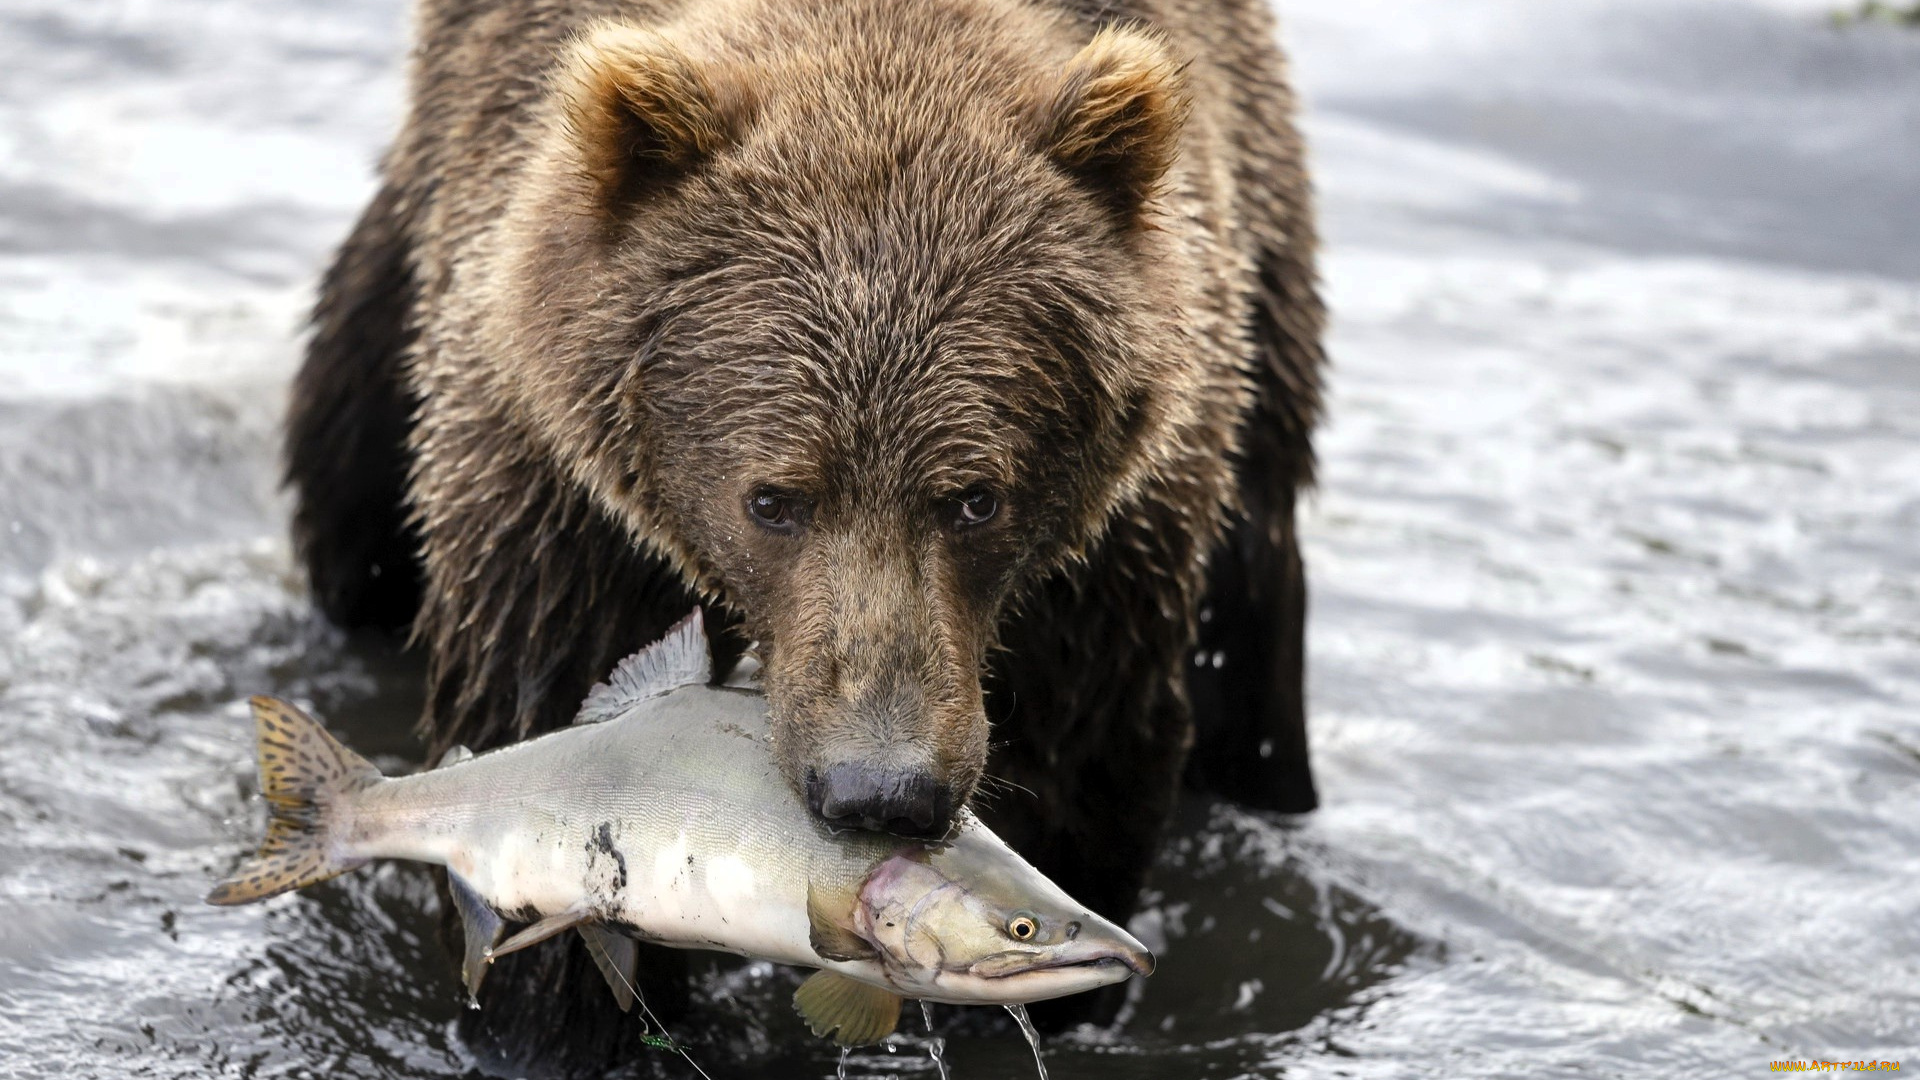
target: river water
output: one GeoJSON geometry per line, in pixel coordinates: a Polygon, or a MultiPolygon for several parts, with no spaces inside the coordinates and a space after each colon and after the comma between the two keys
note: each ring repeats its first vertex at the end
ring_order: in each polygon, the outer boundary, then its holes
{"type": "MultiPolygon", "coordinates": [[[[1880,25],[1836,31],[1813,0],[1291,0],[1283,5],[1326,212],[1334,368],[1321,491],[1308,506],[1313,737],[1325,809],[1299,820],[1189,803],[1136,928],[1163,956],[1114,1029],[1052,1037],[1046,1063],[1058,1077],[1748,1077],[1780,1059],[1920,1059],[1920,162],[1920,34],[1880,25]]],[[[0,8],[0,1077],[452,1077],[491,1067],[452,1034],[459,996],[434,939],[433,890],[415,868],[385,867],[252,909],[213,910],[197,900],[253,832],[245,695],[265,691],[311,700],[386,767],[408,766],[420,669],[383,642],[346,639],[312,615],[288,560],[273,438],[315,272],[370,190],[369,165],[397,121],[406,17],[397,0],[7,0],[0,8]]],[[[833,1076],[840,1061],[789,1014],[790,972],[718,959],[701,967],[701,1003],[673,1032],[713,1077],[833,1076]]],[[[955,1078],[1034,1075],[1017,1030],[937,1009],[955,1078]]],[[[848,1076],[935,1075],[917,1024],[895,1047],[852,1055],[848,1076]]],[[[693,1075],[665,1051],[627,1074],[693,1075]]]]}

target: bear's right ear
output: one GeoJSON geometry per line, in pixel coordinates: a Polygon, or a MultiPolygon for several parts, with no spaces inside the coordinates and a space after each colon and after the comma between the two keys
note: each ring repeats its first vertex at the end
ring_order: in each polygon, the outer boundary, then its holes
{"type": "Polygon", "coordinates": [[[1101,198],[1124,220],[1135,222],[1178,156],[1181,133],[1189,109],[1183,69],[1172,59],[1160,35],[1140,28],[1111,26],[1100,30],[1068,65],[1055,91],[1037,112],[1039,148],[1060,167],[1101,198]]]}
{"type": "Polygon", "coordinates": [[[726,94],[726,80],[716,79],[664,35],[629,25],[604,24],[576,39],[554,78],[569,145],[602,213],[612,216],[652,189],[670,181],[725,146],[734,136],[746,108],[740,94],[726,94]]]}

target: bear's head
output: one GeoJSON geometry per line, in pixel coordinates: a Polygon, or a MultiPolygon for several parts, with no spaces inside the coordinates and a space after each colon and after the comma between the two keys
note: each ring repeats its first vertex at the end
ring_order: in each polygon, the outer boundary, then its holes
{"type": "Polygon", "coordinates": [[[1184,293],[1198,259],[1163,222],[1185,114],[1181,71],[1156,35],[1128,28],[1088,32],[1004,0],[771,2],[727,4],[724,16],[651,28],[603,24],[578,37],[555,70],[545,127],[519,163],[486,311],[502,396],[567,473],[703,591],[738,612],[761,648],[780,764],[817,814],[831,821],[915,835],[942,833],[982,777],[990,737],[980,681],[1001,620],[1026,589],[1088,551],[1192,419],[1184,293]]]}

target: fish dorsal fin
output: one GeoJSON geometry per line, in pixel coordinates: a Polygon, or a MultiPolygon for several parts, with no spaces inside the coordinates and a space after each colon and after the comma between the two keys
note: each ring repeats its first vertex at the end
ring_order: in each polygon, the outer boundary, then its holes
{"type": "Polygon", "coordinates": [[[874,947],[843,922],[844,913],[852,911],[852,902],[844,899],[838,900],[809,881],[808,886],[807,912],[810,925],[810,946],[822,959],[832,961],[853,961],[871,959],[878,955],[874,947]]]}
{"type": "Polygon", "coordinates": [[[696,609],[673,626],[662,639],[622,661],[604,683],[595,686],[588,695],[574,723],[579,724],[599,722],[617,717],[635,704],[685,686],[707,684],[711,679],[711,660],[700,609],[696,609]]]}
{"type": "Polygon", "coordinates": [[[578,929],[591,957],[612,990],[618,1006],[623,1012],[630,1012],[637,995],[634,981],[637,965],[637,944],[633,940],[594,923],[582,923],[578,929]]]}
{"type": "Polygon", "coordinates": [[[886,990],[834,972],[822,970],[815,973],[794,993],[794,1007],[815,1035],[829,1038],[843,1047],[867,1045],[879,1042],[897,1028],[903,998],[886,990]]]}
{"type": "Polygon", "coordinates": [[[464,931],[462,978],[472,1006],[478,1008],[477,993],[488,969],[490,952],[498,942],[505,924],[470,884],[450,870],[447,875],[450,894],[464,931]]]}

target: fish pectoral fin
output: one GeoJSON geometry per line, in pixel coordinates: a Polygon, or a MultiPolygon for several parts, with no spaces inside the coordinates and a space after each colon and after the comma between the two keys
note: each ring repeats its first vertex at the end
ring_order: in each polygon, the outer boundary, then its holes
{"type": "Polygon", "coordinates": [[[531,946],[588,921],[592,914],[584,908],[575,908],[545,917],[485,951],[485,958],[490,961],[531,946]]]}
{"type": "Polygon", "coordinates": [[[462,979],[472,1005],[478,1007],[477,994],[488,968],[491,951],[498,942],[504,928],[504,922],[469,883],[450,870],[447,875],[450,895],[464,931],[464,946],[462,966],[462,979]]]}
{"type": "Polygon", "coordinates": [[[815,1035],[830,1038],[838,1044],[847,1047],[877,1043],[897,1028],[903,999],[891,992],[834,972],[822,970],[807,979],[795,993],[793,1000],[796,1010],[815,1035]]]}
{"type": "Polygon", "coordinates": [[[624,1012],[630,1012],[637,995],[634,979],[637,965],[637,942],[595,923],[581,923],[578,929],[595,964],[607,982],[614,995],[619,1008],[624,1012]]]}
{"type": "Polygon", "coordinates": [[[810,926],[810,946],[822,959],[832,961],[854,961],[871,959],[879,955],[872,945],[860,937],[837,916],[834,912],[851,912],[852,901],[837,902],[809,881],[807,910],[810,926]]]}

